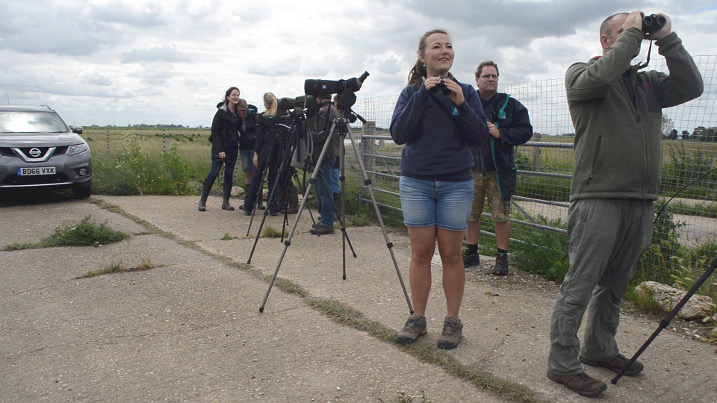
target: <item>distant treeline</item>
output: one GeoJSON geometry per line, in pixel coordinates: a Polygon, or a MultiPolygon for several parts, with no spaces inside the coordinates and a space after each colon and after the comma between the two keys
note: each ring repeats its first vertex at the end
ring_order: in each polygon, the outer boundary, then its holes
{"type": "Polygon", "coordinates": [[[84,126],[85,128],[92,129],[110,129],[123,128],[146,129],[161,129],[159,130],[168,129],[207,129],[201,125],[194,127],[187,126],[174,124],[135,124],[133,125],[120,126],[114,125],[99,126],[95,125],[89,126],[84,126]]]}

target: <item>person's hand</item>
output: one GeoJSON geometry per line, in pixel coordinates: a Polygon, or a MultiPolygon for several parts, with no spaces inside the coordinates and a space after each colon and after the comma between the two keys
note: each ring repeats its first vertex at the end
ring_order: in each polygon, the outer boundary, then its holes
{"type": "Polygon", "coordinates": [[[253,163],[255,167],[257,167],[259,166],[258,159],[258,155],[255,151],[253,158],[253,163]]]}
{"type": "Polygon", "coordinates": [[[437,85],[441,83],[442,79],[438,76],[430,76],[432,77],[427,77],[424,83],[426,89],[430,91],[431,90],[437,85]]]}
{"type": "Polygon", "coordinates": [[[220,160],[224,160],[226,157],[226,153],[224,152],[219,152],[218,155],[218,157],[220,160]]]}
{"type": "Polygon", "coordinates": [[[490,135],[497,139],[500,139],[501,137],[499,129],[493,123],[489,122],[487,122],[487,127],[488,125],[490,135]]]}
{"type": "Polygon", "coordinates": [[[654,40],[658,40],[663,38],[672,32],[671,27],[671,21],[669,17],[661,13],[657,13],[656,15],[664,17],[666,21],[665,25],[663,27],[647,36],[647,39],[654,40]]]}
{"type": "Polygon", "coordinates": [[[619,30],[620,33],[628,29],[628,28],[635,27],[642,30],[642,22],[644,15],[643,11],[637,10],[631,12],[625,20],[623,24],[619,30]]]}
{"type": "Polygon", "coordinates": [[[457,107],[462,104],[466,101],[465,100],[462,88],[458,83],[450,79],[442,80],[446,86],[451,92],[449,97],[457,107]]]}
{"type": "Polygon", "coordinates": [[[442,78],[438,76],[427,77],[424,84],[427,90],[431,91],[430,90],[442,82],[445,86],[452,93],[448,96],[456,106],[461,105],[465,101],[463,93],[462,88],[459,84],[452,80],[448,78],[442,78]]]}

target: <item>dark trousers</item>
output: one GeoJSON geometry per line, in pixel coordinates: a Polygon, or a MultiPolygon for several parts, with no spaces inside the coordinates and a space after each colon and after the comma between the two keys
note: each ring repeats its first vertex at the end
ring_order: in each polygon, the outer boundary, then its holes
{"type": "MultiPolygon", "coordinates": [[[[244,204],[245,208],[249,211],[253,209],[259,194],[263,187],[262,180],[265,172],[268,168],[268,181],[269,191],[273,188],[278,176],[278,170],[280,162],[280,151],[277,142],[266,145],[257,150],[258,156],[258,167],[255,167],[254,174],[251,184],[248,189],[245,197],[244,204]]],[[[275,193],[268,203],[270,211],[278,211],[278,207],[276,194],[275,193]]]]}
{"type": "Polygon", "coordinates": [[[224,176],[224,181],[225,187],[231,187],[233,184],[234,171],[237,160],[239,149],[237,144],[225,150],[226,156],[224,160],[219,160],[213,159],[209,173],[203,182],[205,187],[210,187],[214,183],[220,172],[222,166],[223,164],[225,169],[224,176]]]}

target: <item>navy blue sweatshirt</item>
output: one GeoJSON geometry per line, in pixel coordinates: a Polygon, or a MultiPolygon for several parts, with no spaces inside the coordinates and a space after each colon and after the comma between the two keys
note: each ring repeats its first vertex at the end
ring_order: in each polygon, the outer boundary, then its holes
{"type": "Polygon", "coordinates": [[[424,85],[411,85],[404,88],[400,95],[393,113],[390,129],[391,136],[396,144],[406,144],[402,153],[401,174],[415,179],[437,181],[463,181],[472,180],[473,157],[468,145],[480,145],[489,138],[489,132],[478,94],[472,86],[459,83],[463,89],[465,101],[461,106],[455,106],[448,96],[439,91],[433,93],[427,90],[424,85]]]}

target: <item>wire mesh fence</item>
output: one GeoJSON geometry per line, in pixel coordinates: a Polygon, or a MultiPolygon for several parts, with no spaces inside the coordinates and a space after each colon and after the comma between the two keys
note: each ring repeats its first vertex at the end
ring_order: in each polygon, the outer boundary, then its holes
{"type": "MultiPolygon", "coordinates": [[[[697,267],[700,257],[705,260],[717,254],[717,117],[715,110],[717,95],[716,75],[717,55],[694,57],[703,76],[705,91],[700,98],[681,105],[663,110],[663,158],[661,200],[656,204],[656,211],[662,211],[656,221],[652,246],[641,262],[641,270],[647,278],[671,282],[671,277],[688,266],[697,267]]],[[[511,243],[533,242],[536,230],[560,239],[550,247],[565,248],[568,201],[574,160],[573,149],[573,130],[566,99],[563,78],[537,81],[502,84],[499,90],[510,94],[528,108],[535,134],[531,141],[515,149],[518,170],[518,185],[511,216],[513,227],[511,243]]],[[[388,129],[398,95],[360,98],[352,108],[370,122],[363,124],[358,121],[352,125],[356,146],[367,170],[384,221],[390,225],[403,226],[398,184],[402,147],[393,144],[388,129]]],[[[209,135],[206,129],[201,133],[134,130],[149,155],[166,154],[168,142],[192,166],[203,172],[208,172],[209,149],[195,146],[194,140],[209,135]]],[[[97,157],[105,155],[114,166],[117,158],[132,160],[133,147],[116,154],[121,141],[113,140],[110,157],[110,132],[106,131],[106,150],[102,148],[105,131],[88,129],[86,135],[97,157]]],[[[360,176],[355,154],[347,140],[347,187],[358,190],[358,205],[370,203],[369,195],[360,176]]],[[[488,249],[492,248],[493,226],[489,211],[484,211],[481,242],[488,249]]],[[[649,68],[668,72],[664,59],[654,58],[649,68]]]]}
{"type": "MultiPolygon", "coordinates": [[[[643,270],[659,270],[660,274],[651,273],[650,277],[669,277],[670,270],[681,270],[677,257],[698,253],[715,253],[717,234],[717,118],[715,111],[717,88],[715,72],[717,56],[694,56],[704,81],[705,91],[701,97],[684,104],[663,110],[663,161],[661,199],[656,205],[656,211],[662,211],[656,222],[652,247],[640,263],[643,270]]],[[[499,91],[508,93],[526,106],[529,111],[535,134],[532,140],[516,149],[516,164],[518,168],[518,190],[512,202],[513,241],[521,243],[521,226],[565,234],[571,175],[573,170],[573,140],[574,132],[567,104],[563,78],[539,81],[513,83],[500,86],[499,91]]],[[[367,125],[354,124],[354,131],[361,140],[361,154],[374,189],[384,220],[401,225],[402,217],[398,187],[402,146],[395,145],[391,140],[388,128],[398,95],[360,99],[353,109],[369,121],[367,125]]],[[[360,183],[352,153],[347,153],[347,182],[360,183]]],[[[668,73],[664,58],[654,58],[649,68],[668,73]]],[[[490,235],[490,211],[484,211],[484,235],[490,235]]],[[[371,202],[363,185],[359,195],[362,203],[371,202]]]]}

